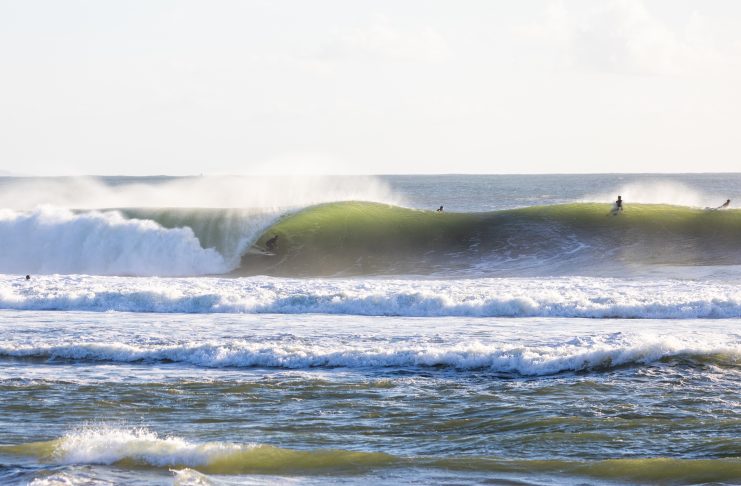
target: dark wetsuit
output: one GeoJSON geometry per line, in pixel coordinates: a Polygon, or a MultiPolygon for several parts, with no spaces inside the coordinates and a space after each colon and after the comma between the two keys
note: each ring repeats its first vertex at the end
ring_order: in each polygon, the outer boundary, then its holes
{"type": "Polygon", "coordinates": [[[267,249],[267,250],[272,251],[276,249],[277,243],[278,235],[276,235],[268,240],[267,240],[265,245],[267,249]]]}

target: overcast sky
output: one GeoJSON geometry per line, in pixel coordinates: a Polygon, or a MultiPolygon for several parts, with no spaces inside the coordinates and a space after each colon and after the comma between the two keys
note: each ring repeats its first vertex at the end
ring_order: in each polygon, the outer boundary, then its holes
{"type": "Polygon", "coordinates": [[[0,0],[0,171],[37,175],[82,174],[417,173],[676,172],[740,171],[741,165],[741,2],[733,0],[414,1],[140,0],[0,0]]]}

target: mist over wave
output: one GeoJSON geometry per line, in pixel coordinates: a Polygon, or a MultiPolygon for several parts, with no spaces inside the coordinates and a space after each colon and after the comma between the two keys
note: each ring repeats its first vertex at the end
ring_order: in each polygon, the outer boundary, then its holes
{"type": "Polygon", "coordinates": [[[656,179],[654,180],[630,182],[616,186],[616,188],[609,191],[590,194],[581,199],[585,202],[605,202],[614,201],[618,194],[622,196],[626,206],[634,203],[672,205],[698,208],[709,207],[717,207],[725,201],[726,194],[708,194],[698,189],[693,188],[686,184],[677,181],[656,179]]]}
{"type": "Polygon", "coordinates": [[[212,177],[179,178],[159,177],[137,178],[110,178],[79,177],[59,178],[0,178],[0,269],[1,273],[132,275],[189,276],[226,273],[237,268],[243,254],[266,229],[283,215],[320,203],[358,199],[391,203],[402,201],[384,182],[374,177],[309,176],[293,177],[212,177]]]}
{"type": "Polygon", "coordinates": [[[247,208],[280,209],[301,208],[320,203],[350,200],[360,200],[402,205],[403,199],[392,191],[388,184],[376,177],[343,176],[206,176],[173,178],[169,177],[124,178],[106,177],[10,178],[0,178],[0,208],[27,210],[46,205],[75,209],[125,208],[247,208]]]}
{"type": "MultiPolygon", "coordinates": [[[[555,204],[491,211],[437,212],[398,206],[403,197],[386,180],[374,177],[322,177],[58,178],[9,178],[0,180],[0,234],[1,240],[0,273],[189,276],[228,274],[233,276],[266,275],[289,277],[400,275],[467,277],[587,275],[602,276],[654,275],[671,267],[674,276],[694,278],[694,268],[713,267],[723,272],[741,265],[737,234],[741,229],[741,218],[737,210],[711,212],[692,208],[711,198],[681,182],[656,180],[629,182],[618,190],[579,198],[601,203],[555,204]],[[617,218],[608,217],[613,194],[622,190],[627,210],[617,218]],[[266,254],[268,238],[280,237],[278,248],[266,254]]],[[[488,197],[481,187],[476,186],[476,198],[488,197]]]]}

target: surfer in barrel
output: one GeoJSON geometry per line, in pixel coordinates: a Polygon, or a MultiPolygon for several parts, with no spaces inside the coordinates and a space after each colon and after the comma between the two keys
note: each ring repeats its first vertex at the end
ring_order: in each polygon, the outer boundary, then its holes
{"type": "Polygon", "coordinates": [[[272,252],[273,251],[277,248],[277,245],[278,235],[274,235],[274,236],[266,241],[265,245],[267,250],[272,252]]]}

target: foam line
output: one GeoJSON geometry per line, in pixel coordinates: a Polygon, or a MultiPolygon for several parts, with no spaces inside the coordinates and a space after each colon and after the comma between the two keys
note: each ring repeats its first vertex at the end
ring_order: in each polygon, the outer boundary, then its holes
{"type": "Polygon", "coordinates": [[[436,317],[453,316],[482,317],[560,317],[677,319],[741,317],[741,288],[731,282],[589,278],[585,277],[472,279],[447,281],[431,280],[280,279],[259,277],[237,279],[223,278],[189,278],[175,279],[75,276],[38,276],[27,282],[19,276],[0,276],[0,309],[201,313],[257,313],[296,314],[313,313],[382,316],[436,317]]]}
{"type": "Polygon", "coordinates": [[[458,343],[434,344],[422,342],[401,344],[387,343],[362,343],[351,345],[336,343],[306,344],[298,341],[272,342],[257,342],[238,340],[223,342],[194,342],[159,345],[148,344],[95,342],[83,343],[39,344],[6,343],[0,344],[0,356],[20,358],[67,359],[80,361],[137,362],[176,362],[205,367],[268,367],[292,369],[335,368],[444,367],[457,370],[481,370],[530,376],[550,375],[568,371],[608,369],[618,366],[646,364],[670,357],[694,357],[737,361],[741,354],[741,341],[738,336],[700,340],[696,336],[686,339],[648,334],[629,335],[617,334],[589,337],[537,346],[501,343],[458,343]]]}

